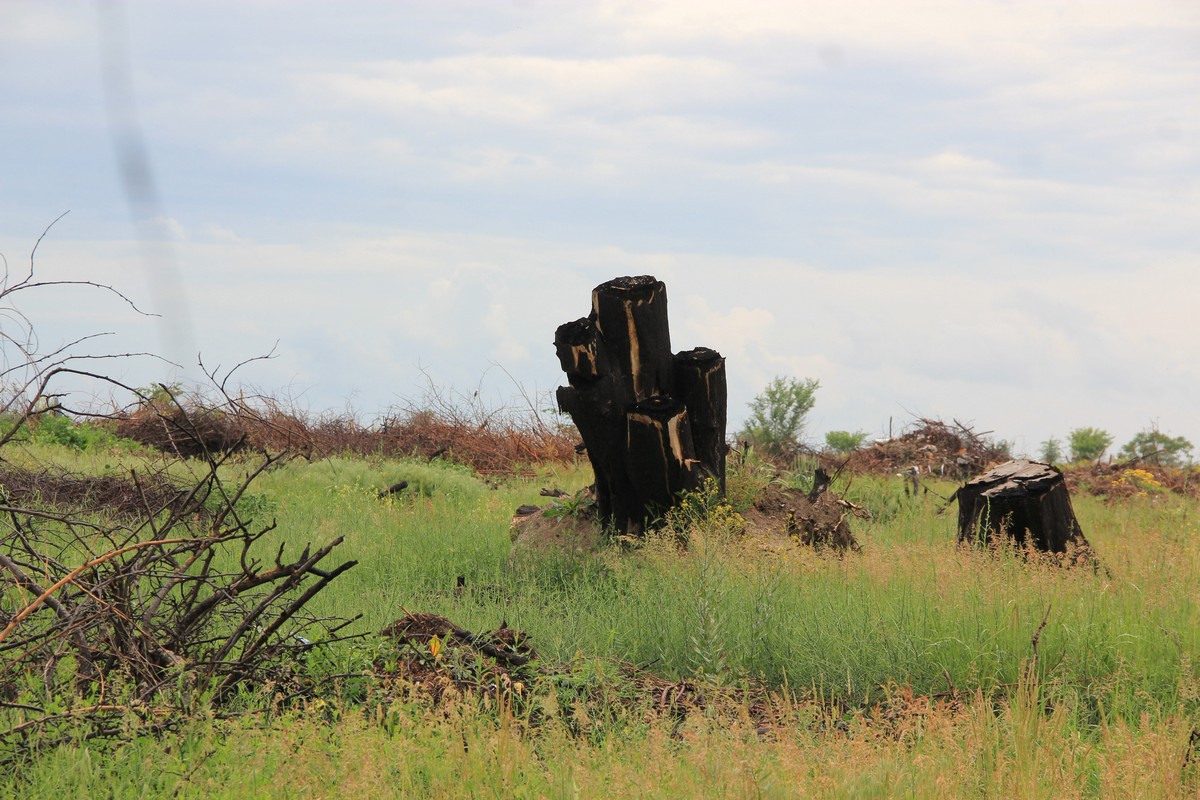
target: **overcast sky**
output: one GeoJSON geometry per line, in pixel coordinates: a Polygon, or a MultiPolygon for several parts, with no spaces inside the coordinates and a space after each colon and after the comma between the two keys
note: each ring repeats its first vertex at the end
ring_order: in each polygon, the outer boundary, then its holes
{"type": "MultiPolygon", "coordinates": [[[[810,437],[835,429],[898,430],[916,415],[963,420],[1034,453],[1042,440],[1080,426],[1106,427],[1122,443],[1149,424],[1200,443],[1200,11],[1196,0],[898,2],[894,0],[591,2],[65,2],[0,0],[0,252],[19,273],[43,228],[69,208],[37,250],[41,277],[109,282],[161,319],[141,318],[114,299],[67,288],[23,303],[46,347],[92,331],[114,331],[104,350],[153,350],[183,364],[229,365],[276,347],[276,359],[247,367],[245,380],[290,395],[314,412],[351,406],[367,416],[421,393],[426,380],[496,399],[551,390],[562,380],[551,342],[557,324],[587,315],[592,287],[615,276],[651,274],[667,283],[674,349],[711,346],[728,357],[732,425],[742,422],[747,402],[776,374],[820,379],[810,437]]],[[[140,383],[172,377],[163,365],[139,365],[121,376],[140,383]]]]}

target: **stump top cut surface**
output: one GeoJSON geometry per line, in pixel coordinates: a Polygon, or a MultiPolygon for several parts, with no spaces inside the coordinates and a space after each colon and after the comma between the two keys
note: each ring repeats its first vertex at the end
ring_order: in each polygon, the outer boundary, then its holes
{"type": "Polygon", "coordinates": [[[994,498],[1018,495],[1038,495],[1047,491],[1063,479],[1061,471],[1049,464],[1022,459],[1017,459],[999,465],[967,482],[966,486],[970,487],[984,497],[994,498]]]}
{"type": "Polygon", "coordinates": [[[638,294],[651,292],[664,287],[663,283],[652,276],[645,275],[641,276],[626,276],[615,278],[597,286],[594,291],[610,294],[634,293],[638,294]]]}
{"type": "Polygon", "coordinates": [[[701,366],[714,365],[724,361],[724,357],[717,351],[706,347],[698,347],[691,350],[678,352],[675,356],[676,360],[683,364],[701,366]]]}

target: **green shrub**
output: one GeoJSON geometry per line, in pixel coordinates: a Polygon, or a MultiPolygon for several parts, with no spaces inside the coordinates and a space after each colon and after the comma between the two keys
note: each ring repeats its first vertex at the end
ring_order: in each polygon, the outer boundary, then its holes
{"type": "Polygon", "coordinates": [[[1112,435],[1099,428],[1086,427],[1073,429],[1068,435],[1068,441],[1072,461],[1098,461],[1105,453],[1114,440],[1112,435]]]}
{"type": "Polygon", "coordinates": [[[1052,437],[1040,444],[1039,458],[1046,463],[1053,464],[1062,460],[1063,453],[1062,442],[1056,438],[1052,437]]]}
{"type": "Polygon", "coordinates": [[[778,376],[750,403],[750,415],[740,436],[755,446],[772,455],[785,456],[794,451],[804,431],[806,415],[815,404],[815,393],[819,386],[819,381],[812,379],[801,380],[778,376]]]}
{"type": "Polygon", "coordinates": [[[30,437],[31,441],[40,444],[60,445],[79,451],[103,450],[131,444],[102,427],[86,422],[78,423],[66,416],[58,414],[48,414],[37,419],[30,437]]]}
{"type": "Polygon", "coordinates": [[[838,454],[844,454],[855,450],[862,446],[868,434],[864,431],[850,432],[846,431],[828,431],[825,437],[827,449],[838,454]]]}
{"type": "Polygon", "coordinates": [[[1162,466],[1176,467],[1190,460],[1190,454],[1193,448],[1192,442],[1181,436],[1173,438],[1153,427],[1140,432],[1124,445],[1120,453],[1124,458],[1144,460],[1162,466]]]}

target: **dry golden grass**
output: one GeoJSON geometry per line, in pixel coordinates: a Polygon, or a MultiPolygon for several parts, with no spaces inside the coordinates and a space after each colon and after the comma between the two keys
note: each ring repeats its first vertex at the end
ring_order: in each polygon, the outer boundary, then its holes
{"type": "Polygon", "coordinates": [[[393,797],[700,798],[756,797],[965,798],[1188,798],[1200,791],[1200,771],[1189,761],[1191,722],[1177,717],[1105,725],[1091,737],[1073,729],[1068,708],[1045,708],[1035,686],[1026,686],[1010,701],[996,702],[977,695],[961,703],[935,707],[901,693],[884,719],[859,716],[843,722],[805,707],[786,708],[787,724],[764,731],[747,718],[715,719],[696,714],[680,725],[664,720],[593,740],[575,737],[561,724],[531,730],[509,714],[481,711],[471,703],[434,710],[409,708],[375,716],[349,712],[331,722],[331,709],[318,704],[277,721],[270,729],[238,728],[218,736],[214,727],[174,742],[137,744],[127,749],[120,770],[89,770],[68,752],[35,765],[33,796],[145,796],[153,794],[214,798],[285,797],[389,798],[393,797]]]}

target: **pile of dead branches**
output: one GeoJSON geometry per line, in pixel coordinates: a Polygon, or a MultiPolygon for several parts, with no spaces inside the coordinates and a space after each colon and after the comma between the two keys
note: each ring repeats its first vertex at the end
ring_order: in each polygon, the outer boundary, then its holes
{"type": "Polygon", "coordinates": [[[139,398],[131,414],[105,417],[124,435],[140,434],[172,457],[138,461],[126,474],[76,475],[22,458],[0,458],[0,765],[11,764],[43,748],[69,742],[118,739],[161,732],[183,723],[196,712],[224,714],[245,690],[275,684],[278,702],[312,690],[314,682],[304,663],[308,652],[343,639],[347,620],[323,618],[308,612],[310,601],[356,562],[327,563],[340,538],[315,547],[289,548],[273,533],[274,521],[254,520],[243,513],[248,489],[263,472],[291,456],[289,452],[262,453],[255,462],[240,462],[245,478],[230,482],[228,461],[250,430],[269,427],[248,401],[225,390],[232,371],[220,380],[211,372],[215,404],[162,387],[148,392],[124,385],[98,367],[118,359],[153,358],[147,354],[75,352],[96,337],[87,336],[48,352],[39,352],[32,323],[13,302],[16,297],[69,286],[90,288],[141,313],[130,300],[110,286],[84,281],[45,281],[34,276],[35,244],[25,275],[10,274],[7,260],[0,257],[0,449],[8,448],[48,415],[93,419],[106,416],[90,408],[71,408],[71,397],[118,389],[139,398]]]}
{"type": "Polygon", "coordinates": [[[511,474],[536,464],[572,461],[578,437],[573,428],[547,422],[532,410],[510,407],[488,408],[476,399],[448,398],[440,393],[430,393],[419,402],[391,410],[373,422],[365,423],[352,416],[327,414],[310,421],[303,414],[286,411],[277,405],[257,410],[256,416],[268,423],[247,430],[248,440],[256,449],[300,444],[300,449],[312,457],[351,454],[367,456],[441,458],[465,464],[483,474],[511,474]]]}
{"type": "Polygon", "coordinates": [[[1064,477],[1071,492],[1081,492],[1112,500],[1153,497],[1164,494],[1173,494],[1200,498],[1200,470],[1196,467],[1165,467],[1146,460],[1135,459],[1126,461],[1108,463],[1092,462],[1069,465],[1063,468],[1064,477]]]}
{"type": "Polygon", "coordinates": [[[306,691],[296,678],[310,649],[337,641],[348,621],[315,617],[305,610],[310,600],[356,562],[325,565],[341,538],[292,553],[283,545],[267,548],[265,541],[275,524],[247,519],[237,504],[255,478],[281,458],[270,455],[243,481],[228,486],[219,475],[223,460],[211,457],[186,488],[160,471],[91,480],[20,476],[31,484],[11,491],[6,481],[0,501],[6,513],[0,526],[0,734],[0,758],[13,759],[36,748],[84,738],[115,737],[127,730],[131,714],[151,733],[176,725],[202,702],[222,709],[243,686],[260,687],[265,681],[306,691]],[[108,494],[98,499],[97,486],[108,494]]]}
{"type": "Polygon", "coordinates": [[[550,462],[570,462],[575,456],[575,446],[578,440],[574,431],[545,425],[535,418],[511,414],[478,415],[444,409],[403,412],[387,417],[379,424],[377,438],[381,451],[388,455],[415,454],[428,458],[443,457],[469,465],[482,474],[500,474],[516,472],[531,465],[550,462]]]}
{"type": "Polygon", "coordinates": [[[237,413],[237,408],[228,409],[212,403],[197,393],[188,395],[161,385],[154,394],[142,397],[133,410],[114,413],[115,429],[117,435],[184,458],[198,458],[210,454],[232,453],[244,448],[247,442],[246,418],[237,413]]]}
{"type": "Polygon", "coordinates": [[[955,419],[951,425],[940,420],[919,418],[899,437],[878,440],[849,454],[845,468],[855,472],[898,473],[915,471],[921,474],[960,479],[978,474],[992,464],[1010,459],[1007,444],[990,439],[991,431],[979,433],[955,419]]]}
{"type": "Polygon", "coordinates": [[[377,673],[387,682],[403,681],[409,687],[435,702],[440,701],[447,691],[496,695],[515,690],[521,693],[525,682],[535,675],[534,666],[537,656],[524,632],[508,628],[506,622],[489,634],[475,634],[460,627],[445,617],[428,613],[408,613],[383,629],[379,634],[396,646],[395,659],[386,659],[376,664],[377,673]]]}

